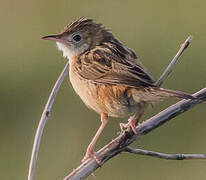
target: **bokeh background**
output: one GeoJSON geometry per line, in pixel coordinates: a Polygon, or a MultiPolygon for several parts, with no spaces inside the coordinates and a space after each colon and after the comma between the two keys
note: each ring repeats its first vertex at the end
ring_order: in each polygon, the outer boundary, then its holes
{"type": "MultiPolygon", "coordinates": [[[[163,86],[192,93],[204,87],[206,83],[206,57],[205,53],[206,31],[206,0],[175,0],[171,1],[159,0],[154,1],[126,0],[115,1],[107,0],[98,1],[92,0],[63,0],[59,1],[41,0],[9,0],[1,1],[0,12],[0,40],[0,153],[0,180],[20,180],[27,179],[27,175],[33,139],[41,114],[50,92],[58,76],[67,61],[63,58],[61,52],[57,51],[55,44],[51,42],[41,40],[42,36],[59,32],[62,27],[75,19],[83,16],[92,18],[108,27],[122,42],[134,50],[154,77],[157,79],[188,35],[192,34],[194,38],[192,44],[184,54],[172,73],[163,86]]],[[[42,180],[54,180],[61,179],[80,163],[87,146],[100,124],[99,115],[87,109],[73,90],[67,76],[58,94],[53,107],[51,116],[44,131],[37,164],[35,179],[42,180]]],[[[126,179],[181,180],[206,179],[206,161],[202,160],[180,161],[171,161],[125,154],[120,154],[94,173],[96,177],[90,176],[89,180],[96,179],[101,180],[105,179],[122,180],[126,179]]],[[[206,104],[201,104],[152,132],[133,145],[133,147],[140,147],[151,150],[172,153],[206,153],[206,128],[205,113],[206,104]]],[[[119,130],[119,123],[127,120],[123,119],[111,119],[95,148],[98,149],[115,137],[119,130]]],[[[178,100],[167,100],[148,109],[143,119],[152,116],[178,100]]]]}

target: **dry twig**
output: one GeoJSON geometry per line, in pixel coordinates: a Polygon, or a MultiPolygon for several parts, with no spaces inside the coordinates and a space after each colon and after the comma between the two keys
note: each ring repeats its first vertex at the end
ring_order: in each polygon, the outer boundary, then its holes
{"type": "Polygon", "coordinates": [[[191,42],[192,38],[192,36],[190,35],[181,46],[179,50],[168,66],[157,81],[156,84],[157,86],[161,86],[164,81],[169,75],[171,72],[173,67],[177,62],[179,58],[182,54],[187,48],[191,42]]]}
{"type": "Polygon", "coordinates": [[[34,176],[35,169],[38,153],[41,139],[46,122],[49,117],[49,115],[51,111],[52,106],[54,102],[54,100],[59,89],[68,71],[69,65],[69,61],[68,61],[61,73],[54,86],[51,92],[46,105],[43,112],[39,123],[36,132],[33,145],[32,151],[29,168],[28,176],[28,180],[33,180],[34,176]]]}
{"type": "Polygon", "coordinates": [[[169,154],[157,152],[151,151],[140,149],[135,149],[130,147],[126,147],[124,151],[127,152],[134,154],[141,155],[151,156],[153,157],[165,159],[170,160],[181,160],[198,159],[206,159],[206,154],[169,154]]]}

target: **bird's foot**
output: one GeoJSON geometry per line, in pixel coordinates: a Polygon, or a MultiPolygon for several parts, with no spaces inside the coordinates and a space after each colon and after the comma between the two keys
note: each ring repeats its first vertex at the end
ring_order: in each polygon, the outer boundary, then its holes
{"type": "Polygon", "coordinates": [[[120,123],[120,127],[121,131],[124,131],[126,129],[130,129],[131,128],[134,134],[137,134],[138,132],[136,126],[136,119],[133,117],[132,117],[128,119],[128,123],[120,123]]]}
{"type": "Polygon", "coordinates": [[[91,158],[95,158],[94,159],[99,166],[100,166],[101,162],[101,161],[98,156],[98,153],[95,152],[94,149],[88,148],[84,157],[81,161],[83,163],[89,159],[91,158]]]}

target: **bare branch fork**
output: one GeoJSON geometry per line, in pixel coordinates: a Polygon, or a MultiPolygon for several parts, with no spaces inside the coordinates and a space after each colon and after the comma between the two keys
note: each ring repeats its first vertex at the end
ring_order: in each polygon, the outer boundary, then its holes
{"type": "MultiPolygon", "coordinates": [[[[135,135],[131,132],[124,131],[124,132],[101,149],[97,152],[98,154],[98,158],[99,158],[101,162],[101,166],[110,159],[115,156],[121,153],[122,152],[129,152],[137,154],[143,154],[143,151],[145,151],[145,155],[147,150],[142,150],[141,153],[137,150],[130,148],[128,148],[128,144],[129,145],[140,138],[141,136],[145,135],[151,131],[162,125],[178,115],[181,114],[190,109],[196,105],[202,102],[206,101],[206,88],[203,88],[203,89],[192,95],[195,97],[197,97],[197,99],[191,100],[182,100],[175,104],[169,107],[156,115],[145,121],[137,126],[138,131],[138,135],[135,135]]],[[[77,180],[84,179],[94,172],[96,169],[100,167],[93,158],[90,159],[83,163],[67,176],[63,179],[66,180],[77,180]]],[[[206,155],[202,154],[201,155],[195,154],[187,155],[188,159],[201,159],[206,159],[206,155]]],[[[163,153],[158,155],[162,155],[162,156],[158,156],[163,158],[163,153]]],[[[158,154],[158,153],[157,152],[153,152],[153,154],[158,154]]],[[[164,154],[165,158],[166,154],[164,154]]]]}
{"type": "MultiPolygon", "coordinates": [[[[174,117],[188,110],[198,104],[206,100],[206,87],[193,95],[198,98],[193,100],[183,100],[173,105],[151,118],[141,124],[137,126],[139,134],[135,135],[131,132],[125,131],[114,140],[98,151],[100,160],[102,165],[107,161],[121,152],[125,151],[136,154],[147,155],[169,159],[200,159],[205,158],[205,155],[197,154],[191,154],[172,155],[144,150],[138,149],[134,149],[126,147],[136,140],[141,136],[146,134],[152,130],[160,126],[174,117]]],[[[67,63],[64,68],[57,81],[50,95],[44,110],[37,129],[35,136],[31,157],[28,176],[28,180],[33,180],[34,176],[34,172],[41,138],[45,124],[47,120],[53,104],[55,97],[62,82],[67,72],[68,67],[70,63],[67,63]]],[[[95,160],[91,158],[81,165],[66,177],[65,176],[64,180],[73,180],[84,179],[96,170],[100,166],[97,165],[95,160]]],[[[166,78],[171,72],[172,68],[178,60],[178,59],[191,42],[191,35],[186,40],[181,46],[178,52],[171,62],[167,68],[160,77],[156,84],[156,85],[160,86],[166,78]]]]}

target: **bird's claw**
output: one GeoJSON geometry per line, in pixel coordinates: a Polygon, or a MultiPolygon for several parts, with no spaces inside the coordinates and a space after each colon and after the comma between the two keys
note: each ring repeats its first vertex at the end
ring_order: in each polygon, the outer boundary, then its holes
{"type": "Polygon", "coordinates": [[[83,163],[88,160],[88,159],[93,158],[99,166],[101,165],[101,161],[99,157],[98,158],[98,153],[97,153],[93,150],[88,150],[85,155],[83,159],[80,161],[83,163]]]}
{"type": "Polygon", "coordinates": [[[120,127],[121,131],[123,131],[131,128],[134,134],[137,134],[138,132],[136,128],[136,120],[132,118],[131,117],[128,121],[128,123],[120,123],[120,127]]]}

